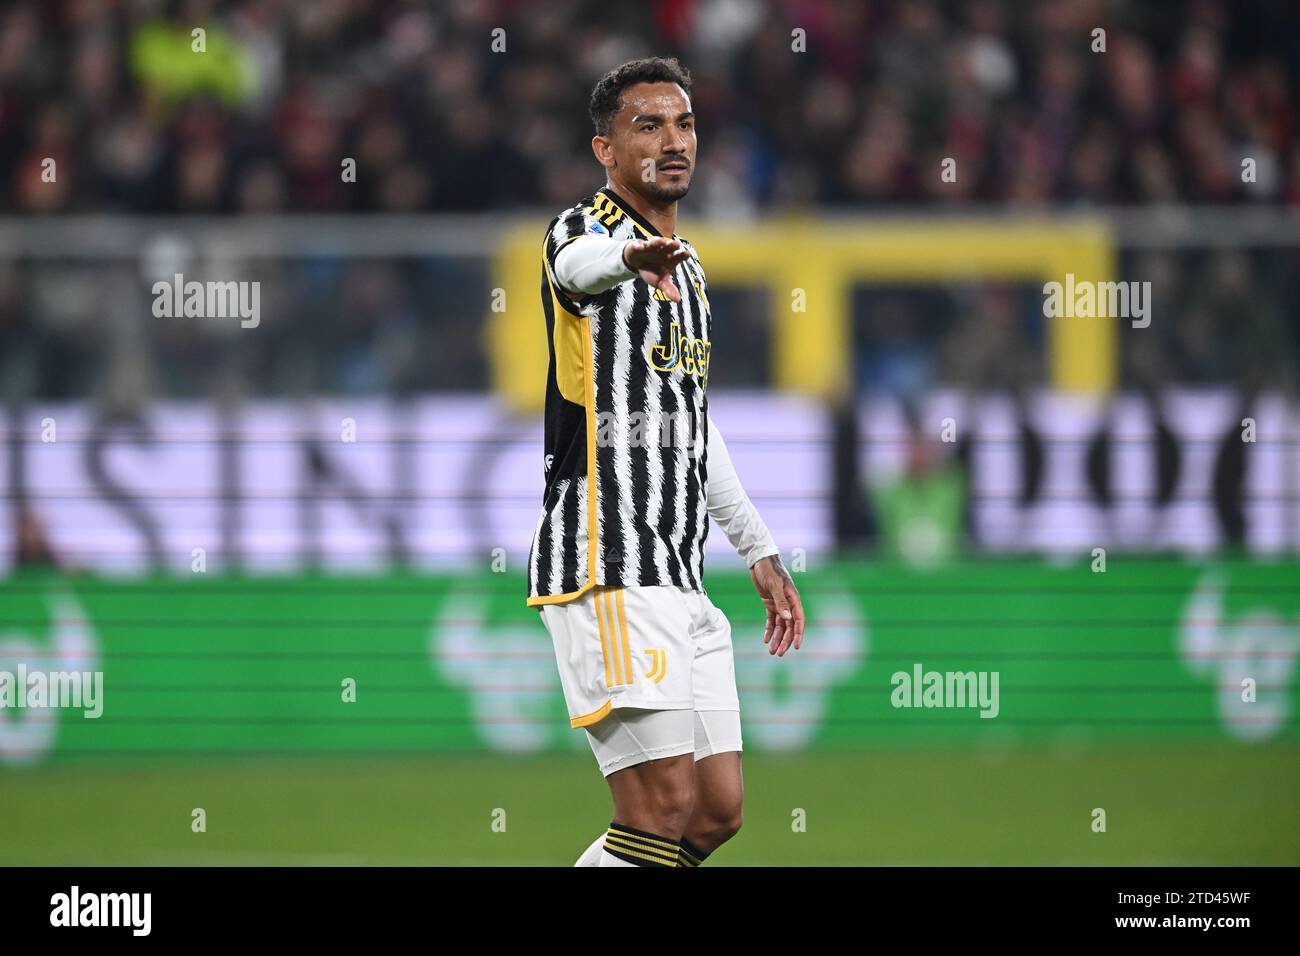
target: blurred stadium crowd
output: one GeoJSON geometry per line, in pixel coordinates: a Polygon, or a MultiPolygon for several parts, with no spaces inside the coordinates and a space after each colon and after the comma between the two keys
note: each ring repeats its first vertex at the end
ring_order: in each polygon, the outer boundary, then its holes
{"type": "Polygon", "coordinates": [[[0,22],[0,166],[7,206],[22,211],[208,212],[304,210],[483,210],[566,205],[592,184],[586,99],[595,77],[632,56],[672,52],[692,68],[706,164],[691,206],[694,214],[725,217],[781,205],[942,202],[1229,202],[1248,199],[1300,202],[1300,150],[1296,146],[1300,38],[1294,5],[1281,2],[1144,3],[972,0],[878,3],[867,0],[657,0],[648,3],[353,0],[217,2],[213,0],[30,0],[6,4],[0,22]],[[60,162],[59,189],[40,188],[39,163],[48,156],[60,162]],[[339,156],[354,156],[363,172],[354,189],[339,181],[339,156]],[[954,185],[929,174],[943,157],[955,157],[962,172],[954,185]],[[1239,156],[1256,158],[1259,182],[1247,192],[1239,176],[1239,156]],[[188,36],[195,25],[207,29],[205,56],[191,56],[188,36]],[[1105,54],[1092,52],[1091,29],[1107,27],[1105,54]],[[790,55],[794,28],[806,30],[806,54],[790,55]],[[506,49],[493,53],[492,30],[501,27],[506,49]]]}
{"type": "MultiPolygon", "coordinates": [[[[554,213],[598,185],[585,100],[596,76],[627,58],[654,53],[679,55],[695,75],[694,105],[701,118],[701,166],[683,220],[738,221],[765,213],[1142,208],[1158,203],[1299,205],[1300,17],[1291,3],[952,0],[658,0],[644,3],[351,0],[117,0],[19,1],[0,10],[0,203],[8,215],[345,212],[554,213]],[[959,162],[955,184],[934,174],[949,155],[959,162]],[[189,52],[193,26],[206,29],[206,53],[189,52]],[[341,181],[341,157],[357,159],[357,182],[341,181]],[[1256,182],[1242,183],[1241,156],[1255,159],[1256,182]],[[806,30],[806,53],[791,53],[793,29],[806,30]],[[1105,53],[1093,52],[1096,25],[1106,26],[1105,53]],[[57,181],[42,180],[44,159],[57,160],[57,181]]],[[[488,387],[481,328],[490,288],[488,264],[436,258],[307,262],[291,259],[239,264],[239,277],[262,280],[266,320],[254,344],[192,319],[149,324],[147,285],[126,265],[0,259],[0,353],[21,364],[26,394],[58,399],[96,394],[208,395],[232,383],[263,395],[314,390],[353,394],[488,387]]],[[[1164,314],[1180,316],[1124,350],[1124,383],[1293,381],[1300,354],[1288,303],[1300,302],[1293,250],[1177,250],[1123,254],[1124,277],[1152,280],[1164,314]]],[[[967,288],[864,290],[855,299],[856,366],[860,385],[911,396],[940,382],[989,387],[1030,386],[1043,381],[1041,298],[1030,290],[984,283],[967,288]]],[[[743,296],[721,305],[745,331],[718,385],[763,387],[771,383],[762,310],[743,296]]]]}
{"type": "MultiPolygon", "coordinates": [[[[699,172],[681,211],[684,235],[698,222],[742,224],[758,217],[922,217],[937,213],[1150,215],[1171,207],[1244,213],[1300,208],[1300,14],[1291,0],[905,0],[649,0],[645,2],[485,0],[13,0],[0,6],[0,397],[11,403],[86,399],[106,421],[141,422],[157,399],[407,395],[448,391],[487,397],[491,382],[485,319],[493,305],[495,227],[522,216],[541,225],[603,180],[591,154],[587,98],[597,76],[627,59],[676,54],[694,74],[693,102],[701,127],[699,172]],[[253,238],[271,215],[347,213],[329,221],[334,252],[285,245],[253,255],[238,241],[204,247],[187,224],[151,222],[138,248],[105,232],[95,252],[31,251],[23,240],[35,224],[79,230],[78,217],[214,216],[253,238]],[[255,332],[205,318],[153,318],[150,285],[173,275],[260,282],[262,319],[255,332]],[[353,247],[351,224],[380,213],[424,214],[431,249],[393,256],[353,247]],[[957,160],[955,182],[937,175],[946,156],[957,160]],[[355,183],[340,175],[343,158],[356,159],[355,183]],[[193,28],[204,28],[204,53],[192,51],[193,28]],[[1254,161],[1253,182],[1242,179],[1244,157],[1254,161]]],[[[1172,243],[1118,240],[1117,278],[1150,282],[1156,320],[1140,333],[1119,327],[1120,385],[1153,397],[1178,384],[1300,391],[1300,254],[1294,241],[1222,242],[1199,220],[1172,243]]],[[[854,397],[899,399],[913,416],[926,393],[945,387],[1023,396],[1048,381],[1047,330],[1037,281],[973,279],[947,283],[871,282],[851,289],[854,397]]],[[[841,545],[890,535],[925,511],[928,540],[956,541],[970,494],[912,419],[906,436],[907,485],[863,491],[855,402],[834,406],[835,535],[841,545]]],[[[720,286],[710,294],[720,327],[716,388],[772,390],[774,359],[766,290],[720,286]]],[[[15,529],[23,564],[48,560],[40,523],[23,513],[15,529]]],[[[1226,540],[1240,540],[1239,522],[1224,522],[1226,540]]]]}

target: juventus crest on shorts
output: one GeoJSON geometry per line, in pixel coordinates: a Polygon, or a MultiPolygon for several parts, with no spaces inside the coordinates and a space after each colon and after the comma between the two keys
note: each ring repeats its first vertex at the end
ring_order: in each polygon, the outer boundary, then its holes
{"type": "Polygon", "coordinates": [[[706,278],[693,245],[675,235],[692,257],[676,266],[672,278],[683,299],[676,303],[638,277],[601,293],[572,299],[561,292],[554,280],[554,260],[565,244],[583,235],[645,239],[660,234],[612,189],[605,187],[551,220],[542,247],[541,296],[549,349],[544,432],[545,492],[529,560],[529,605],[568,601],[594,586],[678,586],[700,591],[708,523],[706,508],[707,400],[711,325],[706,278]]]}

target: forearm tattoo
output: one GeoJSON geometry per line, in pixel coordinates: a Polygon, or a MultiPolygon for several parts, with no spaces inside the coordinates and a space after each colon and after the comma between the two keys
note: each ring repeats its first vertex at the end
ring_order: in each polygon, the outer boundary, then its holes
{"type": "Polygon", "coordinates": [[[775,554],[770,557],[773,568],[782,579],[786,583],[793,587],[794,583],[789,573],[784,566],[782,562],[779,554],[775,554]]]}

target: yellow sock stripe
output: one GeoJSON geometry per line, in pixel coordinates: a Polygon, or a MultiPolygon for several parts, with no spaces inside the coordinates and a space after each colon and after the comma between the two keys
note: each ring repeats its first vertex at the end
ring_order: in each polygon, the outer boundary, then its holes
{"type": "Polygon", "coordinates": [[[694,857],[684,848],[679,848],[680,859],[679,864],[684,863],[689,866],[698,866],[703,862],[694,857]]]}
{"type": "Polygon", "coordinates": [[[619,588],[616,593],[616,598],[621,634],[627,680],[629,684],[634,682],[634,676],[630,651],[628,628],[623,594],[624,588],[619,588]]]}
{"type": "Polygon", "coordinates": [[[675,853],[680,848],[678,843],[632,833],[611,827],[607,829],[607,834],[613,834],[626,839],[633,839],[642,841],[668,849],[675,853]]]}
{"type": "Polygon", "coordinates": [[[677,865],[677,854],[672,854],[638,844],[630,843],[608,835],[605,842],[606,846],[612,845],[623,852],[656,862],[672,865],[677,865]]]}
{"type": "Polygon", "coordinates": [[[662,848],[653,844],[659,841],[651,841],[645,838],[632,836],[616,831],[607,832],[607,838],[614,842],[623,844],[666,858],[675,858],[677,854],[677,848],[672,845],[662,848]]]}
{"type": "Polygon", "coordinates": [[[629,855],[655,863],[670,867],[677,867],[676,857],[668,861],[663,860],[632,850],[621,847],[615,847],[618,853],[629,855]]]}
{"type": "Polygon", "coordinates": [[[608,588],[601,588],[597,599],[602,602],[604,613],[604,618],[610,634],[610,645],[612,649],[614,676],[614,682],[619,685],[626,683],[621,662],[618,644],[619,638],[613,605],[610,599],[608,588]]]}
{"type": "Polygon", "coordinates": [[[610,657],[605,625],[601,604],[601,597],[598,589],[593,594],[593,601],[595,606],[601,642],[602,654],[605,670],[605,679],[607,688],[611,686],[610,657]]]}

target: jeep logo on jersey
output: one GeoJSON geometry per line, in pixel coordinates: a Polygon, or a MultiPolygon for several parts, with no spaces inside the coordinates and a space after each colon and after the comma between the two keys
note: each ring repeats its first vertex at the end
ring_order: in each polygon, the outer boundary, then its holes
{"type": "Polygon", "coordinates": [[[707,385],[708,368],[711,343],[703,339],[687,337],[680,329],[680,323],[675,321],[670,324],[668,345],[660,344],[651,346],[647,356],[650,363],[657,371],[668,372],[680,366],[683,372],[689,375],[698,375],[702,383],[707,385]]]}

